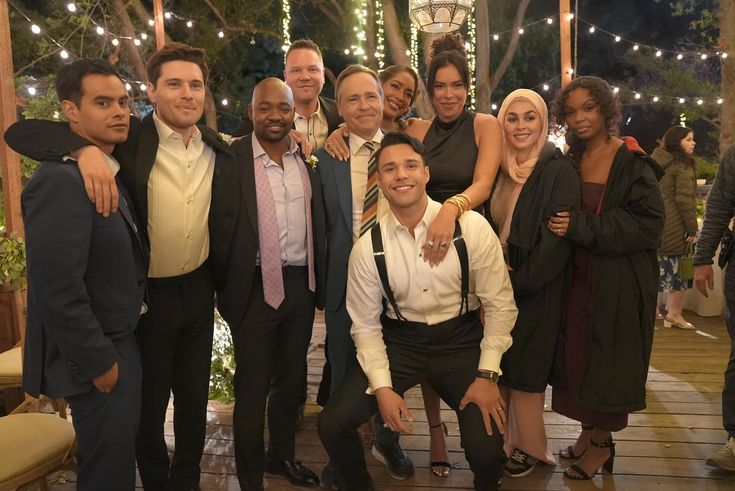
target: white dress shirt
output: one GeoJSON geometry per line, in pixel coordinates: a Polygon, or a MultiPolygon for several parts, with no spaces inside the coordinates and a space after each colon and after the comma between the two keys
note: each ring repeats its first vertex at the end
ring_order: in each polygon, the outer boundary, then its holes
{"type": "Polygon", "coordinates": [[[159,142],[155,162],[150,173],[147,185],[148,209],[148,229],[151,250],[149,270],[149,277],[167,277],[183,275],[200,267],[209,256],[209,239],[208,218],[210,209],[215,156],[214,150],[203,142],[200,131],[196,127],[186,147],[182,137],[167,125],[154,113],[153,118],[159,137],[159,142]]]}
{"type": "MultiPolygon", "coordinates": [[[[429,199],[423,218],[414,229],[415,239],[390,211],[383,216],[381,230],[389,281],[400,313],[406,320],[434,325],[457,317],[460,311],[461,299],[461,268],[456,248],[451,246],[445,258],[439,265],[432,268],[422,257],[427,228],[441,208],[441,204],[429,199]]],[[[480,344],[481,353],[478,368],[500,373],[500,361],[503,354],[512,344],[511,331],[515,323],[517,312],[512,288],[498,239],[484,217],[473,211],[463,213],[459,220],[469,257],[469,310],[484,307],[484,336],[480,344]]],[[[370,382],[369,393],[378,388],[392,386],[388,357],[382,335],[380,316],[383,311],[384,293],[374,258],[370,234],[365,234],[354,246],[350,255],[346,303],[353,325],[351,331],[357,350],[357,358],[370,382]]],[[[388,305],[387,316],[394,319],[398,318],[388,305]]]]}
{"type": "MultiPolygon", "coordinates": [[[[358,241],[360,234],[364,202],[367,187],[368,171],[368,165],[371,152],[364,146],[367,141],[351,132],[349,136],[351,185],[352,193],[353,229],[353,242],[358,241]]],[[[379,191],[378,200],[377,217],[378,221],[388,210],[388,206],[383,195],[382,191],[379,191]]],[[[380,128],[370,140],[374,147],[374,151],[378,150],[384,135],[380,128]]]]}
{"type": "Polygon", "coordinates": [[[301,171],[298,166],[303,165],[299,160],[299,146],[289,138],[289,149],[282,156],[283,168],[270,158],[254,134],[252,140],[254,161],[255,165],[263,165],[269,181],[274,201],[278,227],[278,233],[282,265],[301,266],[307,265],[307,235],[306,206],[304,188],[301,171]]]}
{"type": "Polygon", "coordinates": [[[321,107],[320,101],[317,97],[317,110],[309,116],[302,115],[296,112],[294,122],[295,129],[300,132],[306,135],[314,150],[323,146],[328,135],[328,122],[325,114],[321,107]]]}

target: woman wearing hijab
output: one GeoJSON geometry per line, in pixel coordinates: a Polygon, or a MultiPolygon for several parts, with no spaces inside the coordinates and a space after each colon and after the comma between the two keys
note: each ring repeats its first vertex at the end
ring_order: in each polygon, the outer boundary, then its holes
{"type": "Polygon", "coordinates": [[[508,408],[509,420],[505,435],[505,450],[509,457],[506,469],[510,477],[522,477],[531,472],[539,461],[555,466],[555,460],[547,444],[543,416],[545,391],[551,375],[562,318],[566,266],[573,246],[546,227],[548,218],[558,212],[578,209],[581,198],[579,177],[573,166],[554,145],[547,141],[548,113],[545,101],[533,90],[519,89],[506,96],[498,115],[503,135],[503,153],[500,172],[490,202],[491,220],[499,236],[509,270],[519,314],[512,333],[513,343],[502,359],[500,385],[501,393],[508,408]]]}

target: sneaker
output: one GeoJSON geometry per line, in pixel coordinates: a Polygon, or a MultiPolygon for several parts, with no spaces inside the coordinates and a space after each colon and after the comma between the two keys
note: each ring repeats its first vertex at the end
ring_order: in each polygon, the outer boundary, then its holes
{"type": "Polygon", "coordinates": [[[729,471],[735,471],[735,437],[731,437],[727,444],[706,460],[705,464],[729,471]]]}
{"type": "Polygon", "coordinates": [[[513,478],[519,478],[527,475],[532,472],[539,460],[518,449],[514,449],[513,453],[508,461],[507,461],[505,469],[508,475],[513,478]]]}
{"type": "Polygon", "coordinates": [[[404,480],[414,475],[415,471],[414,466],[410,458],[400,446],[398,443],[385,447],[381,446],[376,443],[372,448],[372,455],[379,461],[385,465],[388,472],[391,477],[398,480],[404,480]]]}
{"type": "Polygon", "coordinates": [[[336,469],[330,461],[323,468],[321,473],[320,482],[321,487],[324,488],[337,491],[339,490],[339,482],[336,469]]]}

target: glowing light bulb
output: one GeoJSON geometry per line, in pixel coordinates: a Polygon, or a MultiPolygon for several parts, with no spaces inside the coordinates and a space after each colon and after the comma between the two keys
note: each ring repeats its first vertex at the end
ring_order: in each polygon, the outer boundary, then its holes
{"type": "Polygon", "coordinates": [[[493,36],[493,40],[497,41],[499,40],[499,36],[498,34],[494,34],[493,36]]]}
{"type": "Polygon", "coordinates": [[[118,46],[119,44],[119,40],[117,38],[113,38],[111,42],[113,46],[118,46]]]}
{"type": "Polygon", "coordinates": [[[225,35],[223,31],[221,29],[218,33],[218,37],[221,39],[224,38],[225,35]]]}
{"type": "Polygon", "coordinates": [[[32,87],[28,87],[27,90],[28,94],[32,96],[36,95],[37,91],[36,88],[31,86],[32,87]]]}
{"type": "Polygon", "coordinates": [[[543,88],[544,91],[548,91],[549,90],[549,86],[548,84],[544,84],[542,88],[543,88]]]}
{"type": "Polygon", "coordinates": [[[653,102],[655,103],[659,101],[659,97],[658,96],[654,96],[653,98],[653,102]]]}
{"type": "Polygon", "coordinates": [[[105,31],[103,27],[99,26],[97,26],[96,29],[96,33],[99,35],[104,35],[105,31]]]}
{"type": "Polygon", "coordinates": [[[141,41],[139,39],[135,38],[133,41],[133,42],[135,46],[139,46],[141,45],[141,41]]]}
{"type": "Polygon", "coordinates": [[[546,23],[550,25],[553,24],[553,18],[550,17],[546,19],[546,23]]]}
{"type": "Polygon", "coordinates": [[[76,5],[72,2],[71,2],[67,4],[67,10],[72,13],[76,12],[77,10],[77,9],[76,5]]]}
{"type": "Polygon", "coordinates": [[[155,25],[155,21],[153,19],[149,19],[148,21],[148,25],[152,27],[155,25]]]}
{"type": "Polygon", "coordinates": [[[619,93],[619,89],[620,91],[619,87],[613,87],[613,91],[615,94],[619,93]]]}
{"type": "Polygon", "coordinates": [[[33,34],[39,34],[41,33],[41,29],[38,25],[34,24],[32,24],[30,28],[33,34]]]}
{"type": "Polygon", "coordinates": [[[147,86],[145,84],[141,83],[139,86],[140,90],[144,92],[148,91],[147,90],[147,86]]]}
{"type": "Polygon", "coordinates": [[[498,109],[498,108],[497,104],[492,104],[491,109],[494,111],[498,109]]]}
{"type": "Polygon", "coordinates": [[[637,100],[641,99],[641,94],[639,93],[635,93],[634,98],[635,96],[636,101],[637,100]]]}
{"type": "Polygon", "coordinates": [[[723,103],[723,99],[722,98],[718,98],[716,102],[717,102],[718,106],[719,105],[723,103]]]}
{"type": "Polygon", "coordinates": [[[574,13],[568,13],[567,16],[567,20],[570,21],[574,19],[574,13]]]}
{"type": "Polygon", "coordinates": [[[698,105],[703,105],[704,101],[702,99],[698,99],[697,102],[698,105]]]}
{"type": "Polygon", "coordinates": [[[681,105],[682,104],[685,102],[685,99],[683,98],[679,98],[678,101],[681,105]]]}
{"type": "Polygon", "coordinates": [[[130,83],[126,83],[125,86],[126,91],[131,91],[132,89],[132,85],[130,83]]]}
{"type": "Polygon", "coordinates": [[[525,30],[523,28],[519,28],[518,31],[519,34],[522,35],[524,34],[525,30]]]}
{"type": "Polygon", "coordinates": [[[166,12],[164,13],[164,17],[166,20],[170,20],[172,16],[171,12],[166,12]]]}
{"type": "Polygon", "coordinates": [[[700,57],[701,59],[702,60],[706,60],[707,58],[707,54],[703,53],[703,55],[702,53],[700,57]]]}
{"type": "Polygon", "coordinates": [[[222,99],[221,103],[223,106],[227,106],[229,102],[228,103],[228,99],[224,98],[226,99],[222,99]]]}
{"type": "Polygon", "coordinates": [[[639,44],[638,46],[637,44],[633,46],[633,50],[636,51],[640,50],[639,49],[639,44]]]}
{"type": "Polygon", "coordinates": [[[140,38],[143,40],[147,40],[147,36],[148,37],[146,33],[141,33],[140,38]]]}
{"type": "Polygon", "coordinates": [[[191,28],[193,26],[193,22],[190,20],[186,22],[186,26],[187,28],[191,28]]]}
{"type": "Polygon", "coordinates": [[[677,55],[677,60],[682,60],[684,56],[683,57],[683,53],[682,55],[681,53],[677,55]]]}
{"type": "Polygon", "coordinates": [[[589,28],[589,32],[590,34],[594,34],[596,30],[597,29],[593,26],[589,28]]]}
{"type": "Polygon", "coordinates": [[[660,57],[662,56],[662,52],[661,50],[657,50],[655,54],[656,57],[660,57]]]}
{"type": "Polygon", "coordinates": [[[726,59],[728,57],[728,53],[724,52],[722,53],[720,54],[722,55],[720,55],[722,59],[726,59]]]}
{"type": "Polygon", "coordinates": [[[618,35],[616,35],[614,39],[616,43],[617,42],[620,42],[622,38],[618,35]]]}
{"type": "Polygon", "coordinates": [[[62,59],[68,59],[70,55],[69,54],[66,50],[62,49],[59,54],[62,59]]]}

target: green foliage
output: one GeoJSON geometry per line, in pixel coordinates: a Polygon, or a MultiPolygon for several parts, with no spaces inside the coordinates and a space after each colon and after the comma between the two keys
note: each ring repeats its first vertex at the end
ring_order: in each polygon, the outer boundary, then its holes
{"type": "Polygon", "coordinates": [[[696,165],[696,175],[698,179],[706,179],[708,183],[712,183],[718,168],[719,168],[719,164],[717,160],[705,158],[706,157],[697,156],[695,157],[696,165]]]}
{"type": "Polygon", "coordinates": [[[226,403],[232,402],[235,396],[233,379],[235,370],[234,350],[228,325],[215,310],[215,323],[210,377],[209,398],[215,400],[226,403]]]}
{"type": "Polygon", "coordinates": [[[23,239],[3,232],[0,236],[0,287],[9,287],[14,290],[22,288],[26,282],[26,264],[25,245],[23,239]]]}

